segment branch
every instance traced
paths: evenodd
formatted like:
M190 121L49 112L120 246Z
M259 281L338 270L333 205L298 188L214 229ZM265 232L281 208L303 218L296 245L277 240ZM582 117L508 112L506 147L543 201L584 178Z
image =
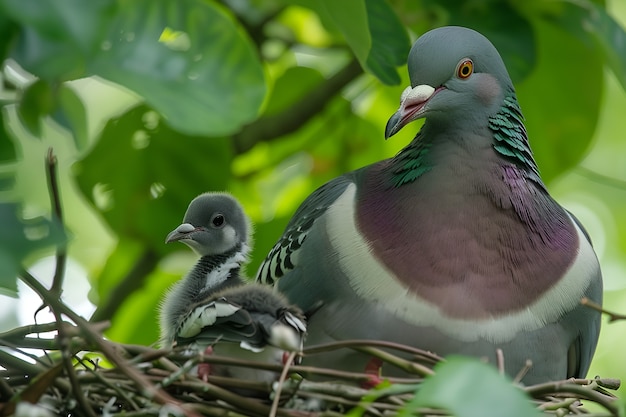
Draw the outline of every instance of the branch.
M239 154L246 152L258 143L275 139L295 131L316 115L348 84L363 72L357 60L352 60L349 64L309 93L306 97L302 97L300 101L278 114L262 117L243 128L240 132L233 136L235 151Z
M61 358L63 367L68 378L75 398L78 404L88 417L97 417L82 388L78 380L73 364L72 359L75 353L72 350L70 344L70 337L67 331L60 312L54 308L50 307L55 317L58 328L58 341L61 353ZM51 289L50 293L54 296L55 294Z
M82 331L87 339L99 348L99 349L107 358L112 363L132 381L147 398L152 399L161 404L169 404L181 410L188 416L197 416L197 413L183 408L181 403L162 390L158 388L153 384L136 368L128 365L126 361L116 352L112 344L104 339L101 335L94 331L91 324L68 307L60 300L53 295L26 270L22 270L20 276L24 282L40 296L44 302L48 304L51 308L65 315L73 321Z
M605 309L600 305L592 301L586 297L581 298L581 304L599 312L605 314L609 316L609 323L612 322L622 320L626 320L626 315L615 313Z
M562 381L550 382L538 384L524 388L524 389L531 397L539 399L548 395L561 394L567 394L580 399L585 399L596 402L602 406L613 415L619 415L618 407L614 403L616 398L602 393L595 390L598 385L593 380L589 381L579 380L566 380ZM580 385L586 382L590 384Z
M134 266L122 280L111 290L109 296L94 312L90 319L91 322L98 322L112 319L119 306L132 294L143 286L147 277L155 268L159 260L157 253L151 249L146 249Z
M315 354L342 348L375 347L391 349L411 354L418 360L428 363L435 364L443 360L443 358L434 353L410 346L404 345L397 343L386 341L361 339L363 340L355 339L351 340L337 341L311 346L304 349L304 353L307 355Z
M46 168L48 183L48 188L50 196L52 211L54 217L62 226L63 222L63 216L57 173L57 159L51 147L50 147L46 156ZM65 271L67 255L67 243L63 242L58 244L56 252L56 263L53 281L50 291L58 297L61 295Z
M626 189L626 181L622 180L602 174L582 166L579 166L574 169L579 175L597 183L622 190Z

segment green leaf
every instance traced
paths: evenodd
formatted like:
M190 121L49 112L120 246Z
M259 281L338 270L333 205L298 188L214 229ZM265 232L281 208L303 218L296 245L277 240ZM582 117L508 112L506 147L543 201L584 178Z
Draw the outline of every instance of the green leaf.
M405 62L410 48L408 35L404 27L393 10L385 0L345 0L341 1L326 0L319 2L305 2L307 6L319 13L325 22L332 22L343 35L362 66L386 84L398 84L401 80L395 68Z
M71 132L75 142L76 148L80 151L84 150L88 144L87 114L84 103L72 87L66 83L61 85L57 92L57 106L52 116L58 123L66 128Z
M291 67L284 72L276 81L269 98L263 116L277 114L288 109L296 103L302 100L306 100L308 94L325 81L319 71L306 67Z
M340 1L330 0L322 0L318 2L314 1L308 2L311 7L319 13L324 15L326 21L331 21L341 32L352 49L355 55L363 67L366 67L367 60L372 43L370 31L369 32L367 9L364 0L344 0Z
M13 162L17 159L17 155L14 141L10 135L8 131L8 126L5 122L6 112L4 108L0 108L0 163L9 162ZM2 188L0 186L0 191Z
M254 119L257 115L266 91L263 70L252 44L229 15L214 3L200 0L186 0L173 2L166 0L134 0L123 2L115 23L104 43L104 48L94 61L89 63L89 72L115 82L132 90L144 97L148 104L164 116L168 125L184 134L218 136L232 134Z
M0 8L11 18L22 26L22 33L13 49L13 57L20 65L33 74L51 81L66 80L78 77L84 74L87 59L98 50L106 29L115 13L115 0L62 0L54 1L24 0L0 0Z
M555 8L556 13L549 15L548 19L583 42L589 47L597 46L602 52L606 62L613 71L624 89L626 89L626 32L614 18L602 7L590 1L582 0L561 0L559 8Z
M541 64L535 70L524 82L516 86L520 103L525 117L531 145L543 179L548 182L579 163L591 142L597 123L603 84L603 65L599 51L560 29L543 21L536 21L535 31L538 42L538 60ZM578 71L579 66L571 64L584 62L584 72Z
M40 79L31 84L25 91L18 105L17 112L21 122L28 130L31 134L37 137L41 137L41 119L50 114L54 107L55 99L50 84L46 81Z
M4 13L0 13L0 62L3 62L6 58L9 47L10 46L14 36L18 31L18 27L14 22L10 21L8 17ZM0 11L2 8L2 4L0 1Z
M17 275L27 257L34 252L65 241L66 237L62 228L57 222L49 220L43 217L38 217L30 219L24 219L19 216L21 208L19 204L8 202L0 202L0 222L3 226L0 236L0 294L17 296Z
M472 28L487 37L498 50L506 65L510 76L514 83L522 81L532 72L536 64L536 52L535 39L532 26L526 17L522 15L507 2L498 1L484 2L465 2L461 4L456 0L427 0L424 7L431 10L438 10L444 17L441 25L454 25ZM445 13L441 13L441 9L445 9Z
M419 407L430 407L446 410L456 417L473 417L477 416L486 417L532 417L541 415L524 392L507 378L500 375L494 367L474 359L457 356L452 356L435 366L435 375L427 377L415 395L398 414L399 417L413 416L412 410Z
M191 199L204 191L225 189L231 176L229 164L232 158L230 144L227 139L209 139L182 135L166 126L158 113L145 106L140 106L107 123L97 144L74 168L81 191L102 213L103 217L116 234L128 236L145 244L162 253L166 250L162 243L168 232L178 225Z
M385 0L365 0L367 12L369 30L371 35L371 49L369 50L366 62L366 67L384 83L390 85L394 85L399 84L401 80L395 68L405 63L411 46L407 32L402 23L394 12Z

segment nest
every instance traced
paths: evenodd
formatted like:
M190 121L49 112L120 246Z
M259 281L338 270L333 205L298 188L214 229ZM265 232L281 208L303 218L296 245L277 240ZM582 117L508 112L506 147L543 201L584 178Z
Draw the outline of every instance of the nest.
M24 349L38 349L45 354L38 356L30 355L36 362L27 361L7 351L0 351L0 363L5 369L0 372L0 396L4 404L0 410L2 416L12 415L25 402L50 410L50 415L104 416L291 416L295 417L314 416L389 416L401 413L405 415L436 416L449 415L445 410L420 407L411 409L411 402L425 377L433 373L433 367L444 359L418 349L389 343L368 341L347 341L309 349L303 354L312 355L336 349L354 349L379 358L387 366L400 366L414 378L390 379L370 390L359 387L371 381L372 375L343 372L331 369L293 365L294 353L285 367L185 351L181 349L168 350L116 343L102 337L101 332L106 325L86 322L79 317L73 317L77 322L60 321L17 328L0 335L0 342L15 352L24 354ZM559 416L588 413L582 404L596 403L604 412L593 416L618 416L616 397L608 391L619 388L618 380L597 379L573 379L519 388L525 391L542 411ZM200 380L192 369L201 363L218 364L273 370L282 376L272 384L225 377L209 376L206 381ZM54 337L45 338L38 335L55 331ZM242 390L249 394L240 396Z
M59 299L63 280L62 268L57 268L51 290L47 289L24 268L20 273L20 279L36 292L55 317L55 322L21 327L0 334L0 389L0 417L12 415L28 416L160 416L280 416L284 417L329 416L442 416L451 415L447 410L415 406L413 400L422 388L424 379L432 375L444 359L418 349L390 343L369 341L348 341L307 349L303 355L312 355L337 349L355 349L377 358L386 366L401 367L411 378L386 380L372 389L359 388L372 382L372 375L343 372L333 369L293 365L295 354L291 355L285 366L278 366L199 353L189 354L182 350L165 350L142 346L121 344L106 339L101 335L108 323L92 323L79 316ZM573 379L517 388L525 391L540 410L558 416L587 413L585 406L596 403L594 417L618 416L616 397L609 392L619 387L619 380L597 379ZM218 364L273 370L281 376L274 384L222 377L209 376L206 381L198 379L192 369L201 363ZM48 178L55 219L62 221L61 207L56 180L56 160L51 150L47 157ZM62 245L57 252L58 266L63 264L65 254ZM624 316L608 313L612 321L626 319ZM602 311L601 306L589 306ZM243 391L254 395L239 395ZM38 354L28 353L33 348Z

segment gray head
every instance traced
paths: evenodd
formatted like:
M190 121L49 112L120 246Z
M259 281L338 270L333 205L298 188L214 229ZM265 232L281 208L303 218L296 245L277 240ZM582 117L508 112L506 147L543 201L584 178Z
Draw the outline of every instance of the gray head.
M251 224L238 201L227 193L204 193L192 200L184 216L182 224L167 235L166 242L180 241L190 247L201 256L223 254L235 248L240 244L247 244L251 234Z
M450 122L470 118L486 118L499 110L506 92L513 92L513 86L504 64L497 50L489 40L478 32L467 28L450 26L434 29L421 36L411 48L408 59L408 68L411 84L402 94L400 108L388 121L385 136L390 137L411 121L425 117L429 120Z

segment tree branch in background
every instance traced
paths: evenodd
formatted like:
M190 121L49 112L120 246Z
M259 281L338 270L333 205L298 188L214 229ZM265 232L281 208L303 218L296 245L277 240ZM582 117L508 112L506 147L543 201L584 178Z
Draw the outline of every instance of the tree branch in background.
M246 126L238 133L233 136L235 151L239 154L246 152L259 142L267 142L293 132L298 129L312 118L321 112L331 99L337 95L341 90L363 72L358 61L352 60L349 64L324 82L319 87L314 89L305 97L297 103L279 114L259 118L254 122Z
M110 320L123 302L132 294L139 289L143 287L147 277L156 267L159 260L159 256L154 250L147 248L136 262L134 266L128 273L110 292L106 300L98 306L96 310L90 318L90 322L96 322Z
M52 148L49 148L45 160L49 194L53 216L61 226L63 223L63 215L57 173L57 160ZM65 271L67 255L67 245L64 241L56 247L56 262L53 282L50 291L58 297L61 295Z
M605 175L592 170L580 165L573 170L583 177L603 185L615 188L622 190L626 190L626 181L616 178Z

